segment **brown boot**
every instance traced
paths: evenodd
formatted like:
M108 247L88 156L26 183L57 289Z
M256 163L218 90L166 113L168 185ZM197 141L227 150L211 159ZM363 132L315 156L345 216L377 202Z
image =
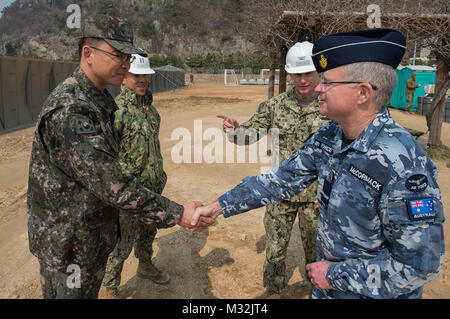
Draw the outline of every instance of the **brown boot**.
M146 262L139 261L139 263L136 274L139 278L145 279L149 279L158 284L164 285L169 283L170 279L169 275L165 272L158 269L152 264L151 260L150 260Z
M106 291L106 297L108 298L115 299L119 299L120 297L119 293L117 288L108 288L107 286Z

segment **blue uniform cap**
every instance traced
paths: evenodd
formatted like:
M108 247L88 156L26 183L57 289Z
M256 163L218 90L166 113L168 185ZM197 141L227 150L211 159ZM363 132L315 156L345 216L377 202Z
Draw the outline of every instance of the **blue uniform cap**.
M318 73L321 73L340 66L358 62L377 62L389 65L395 69L400 63L405 52L406 46L406 40L402 33L396 30L390 29L372 29L365 30L332 34L321 37L314 43L312 56L313 62Z

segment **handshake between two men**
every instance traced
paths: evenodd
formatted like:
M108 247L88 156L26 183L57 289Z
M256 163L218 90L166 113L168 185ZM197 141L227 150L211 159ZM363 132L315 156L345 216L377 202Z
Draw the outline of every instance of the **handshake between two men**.
M217 200L208 205L204 206L202 202L195 201L189 202L183 205L184 209L182 216L178 224L188 230L195 232L200 232L214 223L217 217L222 213L222 208Z

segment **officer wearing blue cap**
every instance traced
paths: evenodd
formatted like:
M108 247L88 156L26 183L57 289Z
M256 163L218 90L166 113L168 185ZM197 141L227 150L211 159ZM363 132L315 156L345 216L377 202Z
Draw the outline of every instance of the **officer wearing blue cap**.
M313 45L313 61L322 81L315 89L319 95L320 113L332 120L309 138L298 152L283 162L278 169L256 176L245 178L233 189L224 194L216 201L197 210L215 217L221 213L227 217L291 197L317 179L320 211L317 241L317 261L307 265L308 275L314 287L313 298L421 298L424 284L439 276L444 254L443 209L441 195L437 182L437 169L425 152L415 141L409 133L389 116L386 106L396 83L396 69L405 51L405 38L400 32L389 29L377 29L328 35L321 38Z
M316 41L313 48L313 61L318 72L321 73L334 68L345 65L360 62L378 62L390 66L395 69L400 63L403 57L406 47L406 42L405 38L400 32L389 29L372 29L370 30L340 33L325 36Z

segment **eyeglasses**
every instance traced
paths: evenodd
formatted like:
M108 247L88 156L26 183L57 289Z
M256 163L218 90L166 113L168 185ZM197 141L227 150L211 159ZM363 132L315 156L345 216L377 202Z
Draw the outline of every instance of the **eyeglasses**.
M115 57L119 59L121 61L119 62L125 63L123 62L131 63L135 60L135 56L133 56L129 54L117 54L110 52L104 50L93 46L88 46L94 49L110 55Z
M366 83L368 82L350 81L323 81L322 78L320 83L319 83L321 91L326 91L330 89L333 84L357 84ZM377 86L370 84L373 90L377 90Z

